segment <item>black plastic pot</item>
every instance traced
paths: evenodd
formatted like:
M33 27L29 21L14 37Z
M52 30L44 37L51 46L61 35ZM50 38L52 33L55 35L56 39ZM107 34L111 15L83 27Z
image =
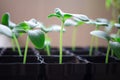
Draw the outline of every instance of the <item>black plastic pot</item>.
M55 48L51 48L50 53L50 55L59 55L59 49ZM47 55L47 51L43 50L37 50L40 55ZM63 55L73 55L67 50L63 49Z
M22 63L23 59L24 58L17 55L4 55L6 56L1 55L0 58L0 79L7 80L114 80L118 79L119 80L120 68L120 61L113 57L109 57L109 63L107 64L103 63L105 62L105 56L95 56L77 55L63 55L63 63L61 64L59 64L59 55L51 55L52 56L43 55L39 55L38 51L37 51L34 49L31 50L35 51L34 54L35 55L28 55L27 58L27 63L25 64ZM56 50L54 52L58 51L56 52L59 54L59 52L60 51ZM69 50L68 52L70 54L71 54Z
M0 56L0 79L3 80L44 80L44 70L45 72L44 68L44 64L40 63L37 59L36 57L31 56L27 57L27 63L25 64L22 63L23 57L13 56Z
M17 47L15 51L12 50L12 48L3 48L0 53L0 55L19 55L18 52ZM35 55L34 51L35 52L34 50L36 49L32 48L28 48L28 54L26 55ZM24 55L24 52L25 48L21 48L22 55L23 53Z
M74 56L63 56L63 63L61 64L57 63L59 62L59 56L44 56L44 61L46 62L45 67L45 71L46 69L45 74L46 74L45 78L47 78L44 80L84 80L84 77L85 79L87 72L86 74L87 70L86 72L87 62L86 64L84 60L79 60Z
M92 79L93 80L119 80L120 78L119 76L120 72L120 68L119 70L120 64L119 60L115 60L117 59L113 57L109 57L109 62L107 65L105 62L105 56L90 56L92 57L88 56L79 56L81 57L91 62L91 63L88 64L91 66L91 70L90 71L92 72L90 72Z
M89 55L89 47L82 48L80 47L76 47L74 51L73 51L71 47L64 47L64 49L69 51L70 52L75 55ZM95 56L106 55L102 53L106 51L106 48L102 47L99 47L97 52L96 50L95 52L95 48L93 48L93 51L92 55Z

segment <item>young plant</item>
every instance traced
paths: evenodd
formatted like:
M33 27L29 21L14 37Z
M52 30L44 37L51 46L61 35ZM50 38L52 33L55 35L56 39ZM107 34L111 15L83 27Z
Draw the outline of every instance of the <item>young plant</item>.
M79 20L76 18L73 19L70 19L66 20L64 25L67 26L74 26L73 32L72 35L72 50L75 51L75 43L76 45L75 41L76 43L76 38L78 26L80 26L86 22Z
M112 50L113 51L112 56L115 55L119 60L120 58L120 35L114 34L110 35L111 37L110 46Z
M62 12L59 8L56 8L54 12L56 13L51 14L48 16L49 18L52 17L57 17L59 20L60 18L61 24L60 37L59 43L60 41L59 46L59 50L60 48L59 52L60 51L59 53L60 55L59 59L59 63L62 64L62 47L63 43L62 45L63 39L63 34L64 24L66 20L72 17L72 15L71 14Z
M120 58L120 53L119 55L120 51L120 15L118 18L118 23L114 23L114 25L118 30L116 34L114 34L110 35L112 39L112 41L110 43L112 51L112 55L113 57L113 53L119 60Z
M108 45L106 56L105 63L108 63L108 59L110 50L110 42L111 38L108 33L104 32L105 31L96 30L89 33L92 35L103 39L105 39L107 41Z
M13 44L14 40L16 44L18 50L19 56L23 56L22 55L19 44L17 39L19 35L20 34L16 33L18 32L13 29L16 27L16 24L11 21L10 20L10 14L8 13L4 13L6 14L3 14L0 26L0 33L1 33L7 36L8 38L9 36L12 40L13 45L12 43L13 47L12 45L13 49L13 52L15 50L14 46L14 42Z
M47 52L48 56L50 56L51 55L50 50L50 40L48 36L48 33L51 32L60 32L61 28L61 26L57 25L53 25L47 28L45 26L42 28L41 28L45 33L46 36L45 45ZM63 29L63 33L65 30L66 29Z
M35 47L35 48L40 49L44 47L45 37L45 35L43 31L39 29L34 29L38 27L40 28L41 26L41 24L34 19L32 19L28 21L25 21L19 24L19 26L18 26L14 29L18 32L23 34L24 33L28 34L27 35L26 43L25 48L24 56L23 60L23 64L27 63L26 62L27 52L28 50L29 40L32 42Z
M92 21L88 22L88 24L92 24L96 26L95 29L96 30L100 30L98 29L102 26L103 26L107 27L105 26L109 27L109 23L108 20L107 20L103 18L98 18L94 21L95 20L90 20ZM95 51L98 51L98 38L94 36L92 36L90 44L90 48L89 55L92 56L93 50L93 42L96 42Z
M49 57L51 53L50 52L50 37L49 39L47 32L49 31L45 30L46 28L43 24L43 23L36 21L38 20L32 19L31 20L27 22L27 23L31 25L32 23L32 27L34 25L38 27L36 28L39 28L44 32L45 36L45 40L44 44L45 42L44 47L47 52L47 54Z

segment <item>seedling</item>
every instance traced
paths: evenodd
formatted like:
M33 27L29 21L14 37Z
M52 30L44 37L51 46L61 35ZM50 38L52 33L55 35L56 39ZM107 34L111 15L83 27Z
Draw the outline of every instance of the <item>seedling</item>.
M14 29L17 25L11 21L10 20L10 14L8 13L4 13L6 14L3 14L0 26L0 33L1 33L12 39L12 42L15 41L18 51L19 55L22 56L22 55L19 44L17 39L19 35L17 32L17 31L14 30ZM13 46L13 51L15 51L14 44L12 44Z
M26 60L28 48L29 40L30 40L37 49L40 49L44 47L45 37L45 35L43 31L39 29L34 29L38 27L40 28L41 26L41 24L34 19L32 19L28 21L25 21L19 24L21 26L18 26L14 29L18 31L16 32L23 33L27 33L27 37L26 42L24 55L23 62L24 65L26 62Z
M108 47L106 55L106 61L104 62L108 63L108 58L110 50L110 48L113 50L112 55L114 53L116 57L120 59L120 53L119 55L120 49L120 33L119 35L120 24L118 23L114 23L114 26L118 28L118 32L115 34L108 35L108 33L107 32L96 30L98 31L93 31L92 30L91 35L104 39L108 42Z
M75 43L76 45L75 41L76 43L76 37L78 26L80 26L84 24L84 23L89 21L89 17L88 20L83 21L75 17L73 19L69 19L65 21L65 26L74 26L73 32L72 35L72 50L75 51ZM85 15L84 14L84 16L85 16ZM86 17L87 19L87 16Z
M45 33L46 36L45 45L47 52L47 53L49 57L51 53L50 52L50 40L48 36L48 33L51 32L60 32L61 28L61 26L57 25L53 25L47 28L45 26L42 28L41 28ZM63 29L63 32L65 32L65 29Z
M97 18L99 19L94 20L96 21L92 20L87 24L92 24L96 26L95 29L96 30L100 30L98 29L102 26L107 26L108 27L109 26L109 22L105 19L101 18ZM92 56L93 50L93 42L97 42L96 43L95 51L98 51L98 38L94 36L93 35L91 39L90 48L89 55Z
M112 56L114 54L116 57L120 59L120 53L119 55L120 51L120 15L118 18L118 23L114 23L114 25L118 30L116 34L114 34L110 35L112 39L112 41L110 43L113 53L112 51Z
M26 23L29 23L30 26L31 24L37 26L37 28L39 28L44 32L45 36L45 41L44 44L45 42L44 46L46 51L47 51L47 55L50 56L50 40L47 34L48 30L47 32L45 25L44 27L43 23L36 21L38 20L33 19L28 22Z
M103 39L105 39L107 41L108 45L106 56L105 63L108 63L108 59L110 50L110 43L109 43L111 38L110 38L109 34L106 33L106 32L98 30L96 30L89 33L92 35Z
M110 42L111 49L113 50L112 56L114 54L119 60L120 58L120 35L115 34L111 34L113 35L110 35L112 40Z
M66 20L72 17L72 15L71 14L62 12L59 8L56 8L54 13L49 15L48 17L50 18L51 17L57 17L59 20L60 18L61 24L60 37L60 41L59 39L60 42L59 47L60 51L59 49L60 53L59 51L60 56L59 59L59 63L62 64L62 46L63 38L63 34L64 24Z

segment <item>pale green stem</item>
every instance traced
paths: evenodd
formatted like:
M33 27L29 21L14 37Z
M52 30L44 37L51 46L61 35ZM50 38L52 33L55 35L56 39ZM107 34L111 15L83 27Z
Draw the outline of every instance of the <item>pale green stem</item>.
M29 37L27 36L25 48L23 61L23 64L26 64L27 53L28 49L29 39Z
M64 21L62 21L61 26L60 35L60 39L59 43L60 41L59 49L60 47L59 54L60 54L59 57L59 64L62 64L62 49L63 43L62 45L63 39L63 31L64 25Z
M50 49L49 45L46 45L47 55L50 56L51 55L50 50Z
M50 49L49 45L46 45L47 55L50 56L51 55L50 50ZM46 35L46 39L48 39L48 35L46 33L45 37Z
M72 50L75 51L76 39L77 27L76 25L73 30L72 39Z
M95 51L98 51L98 39L99 38L95 37L95 43L96 41L95 45L96 43Z
M92 38L90 44L89 56L92 56L93 50L93 44L95 36L92 36Z
M12 50L15 51L16 51L14 40L12 37Z
M93 51L93 47L94 41L94 39L96 43L95 50L98 50L98 38L94 36L93 35L90 43L90 44L89 56L92 56ZM95 30L98 30L99 28L99 26L97 24Z
M108 41L108 46L106 56L105 63L108 63L109 55L110 49L110 45Z
M95 51L98 51L98 37L95 37L95 43L96 47L95 45ZM96 24L96 29L94 30L99 30L99 26L97 25Z
M16 37L14 33L13 36L14 39L18 50L19 56L22 56L22 53L20 49L20 46Z

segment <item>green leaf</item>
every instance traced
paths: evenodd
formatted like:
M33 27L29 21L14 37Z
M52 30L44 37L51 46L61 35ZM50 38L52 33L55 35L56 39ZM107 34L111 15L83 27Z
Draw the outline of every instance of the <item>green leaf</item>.
M95 23L96 21L91 19L88 21L84 23L89 24L95 25Z
M72 16L81 20L81 21L85 21L85 22L90 20L86 15L80 14L72 14Z
M107 32L111 32L113 27L111 24L108 24L108 26L105 26L105 31Z
M0 33L5 35L11 38L12 38L12 33L11 28L10 30L7 26L0 24Z
M95 22L96 25L99 26L108 26L109 24L108 20L104 18L97 18Z
M51 32L49 28L43 27L45 28L41 28L42 31L46 33Z
M109 23L107 19L103 18L97 18L96 21L97 22Z
M16 28L16 24L11 21L9 21L9 27L13 29L15 26Z
M118 29L120 29L120 24L119 23L115 23L114 26Z
M65 13L64 16L64 20L66 20L72 17L72 15L70 14Z
M60 10L62 9L57 8L56 7L54 11L55 13L56 14L62 17L64 16L64 13Z
M5 14L3 14L1 22L1 24L8 26L7 27L13 28L17 25L11 21L10 20L10 15L7 11Z
M110 42L110 46L114 53L116 57L120 59L120 43L118 42L114 42L110 41L109 44Z
M114 40L112 41L119 42L120 42L120 35L115 34L111 34L110 37Z
M2 15L2 18L1 23L4 25L9 26L10 14L8 13L6 13Z
M78 26L83 25L85 23L83 21L79 21L78 24Z
M54 32L59 32L61 30L61 26L59 25L53 25L48 28L42 28L41 30L45 32L46 33L56 31ZM66 31L63 27L63 32L65 32Z
M103 39L104 39L108 41L110 40L110 37L106 32L98 30L96 30L89 33L92 35Z
M28 33L28 35L32 43L33 43L36 48L40 49L44 47L45 37L44 32L43 32L40 30L29 30Z
M51 14L47 16L49 17L47 18L55 17L60 18L61 16L57 14Z
M49 29L48 27L49 31L54 31L59 32L61 30L61 26L59 25L52 25ZM63 32L66 31L63 27Z
M66 26L76 26L76 27L81 25L84 24L84 21L83 21L76 19L71 20L73 19L67 19L64 24Z
M23 22L19 24L14 28L19 31L19 30L22 31L27 31L31 29L31 28L27 23Z
M43 24L39 22L35 19L30 19L29 21L25 21L25 23L27 23L32 29L35 28L43 28L45 26Z
M86 22L85 22L79 19L74 17L73 20L78 23L76 24L79 26L85 24L83 23L88 23Z
M108 23L104 22L96 22L94 23L98 26L108 26Z
M69 19L67 19L64 24L66 26L77 26L77 22L73 20Z

